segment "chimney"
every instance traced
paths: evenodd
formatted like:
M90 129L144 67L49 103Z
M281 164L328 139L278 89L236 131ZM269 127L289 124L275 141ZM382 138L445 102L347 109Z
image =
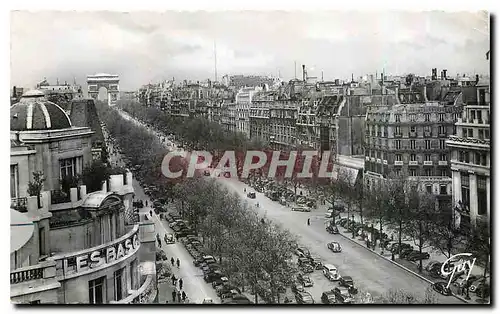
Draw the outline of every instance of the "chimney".
M476 74L476 85L479 81L479 76L480 75Z
M447 69L444 69L443 72L444 79L447 79Z
M16 86L13 86L13 92L12 96L13 98L17 98L17 93Z
M433 68L432 71L432 75L431 80L437 80L437 68Z
M441 80L444 80L444 71L441 71Z
M304 65L302 65L303 75L303 80L305 83L306 79L306 66Z
M351 82L354 82L354 77L352 72L351 77Z

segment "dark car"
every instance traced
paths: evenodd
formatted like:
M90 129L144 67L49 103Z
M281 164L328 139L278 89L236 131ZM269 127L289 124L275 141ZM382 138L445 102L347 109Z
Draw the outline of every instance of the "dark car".
M313 282L311 278L309 276L299 273L297 277L297 279L301 284L304 287L311 287L313 286Z
M337 221L337 224L341 226L342 227L346 227L347 222L347 218L341 218L341 219Z
M297 282L296 281L293 285L292 283L291 289L293 293L303 292L305 291L303 285L301 283Z
M299 257L298 260L298 265L301 266L305 264L310 264L311 262L311 260L307 257Z
M427 252L423 252L421 253L413 254L412 253L410 257L409 255L407 258L408 261L417 261L425 259L429 259L430 258L430 254Z
M446 282L437 282L431 285L432 289L439 293L443 295L448 296L452 295L451 290L448 288L447 287L448 283Z
M411 248L405 248L403 249L402 249L399 255L399 257L404 259L409 254L414 250Z
M296 293L295 296L297 304L314 304L314 299L313 299L311 294L307 292L298 292L300 293Z
M314 267L314 269L319 270L321 270L323 268L323 264L321 258L317 257L309 257L309 261L310 265Z
M204 279L207 283L211 283L215 281L216 280L220 279L223 277L224 277L221 271L219 270L215 270L215 271L205 274Z
M399 243L395 243L391 248L391 252L397 254L399 250ZM401 248L402 250L407 249L413 250L413 246L410 246L412 245L406 243L402 243L401 246Z
M340 286L348 288L349 293L352 294L357 294L358 290L358 289L354 287L354 283L352 277L350 276L344 276L340 278L339 284Z
M254 192L249 192L247 195L247 197L251 199L255 199L256 197L256 193Z
M306 257L310 256L310 253L308 249L304 247L298 247L295 252L295 254L299 256L300 257Z
M326 231L330 233L331 234L339 234L339 231L337 226L335 225L329 225L326 227Z
M354 300L349 292L349 289L345 287L337 287L331 290L335 294L337 303L346 304L350 304L354 302Z
M305 273L313 273L314 271L314 267L309 264L304 264L300 266L300 270Z
M334 292L332 291L324 291L321 297L321 302L324 304L335 304L336 302L336 296Z
M199 266L204 262L203 257L201 255L194 257L194 258L193 262L194 266L198 267Z

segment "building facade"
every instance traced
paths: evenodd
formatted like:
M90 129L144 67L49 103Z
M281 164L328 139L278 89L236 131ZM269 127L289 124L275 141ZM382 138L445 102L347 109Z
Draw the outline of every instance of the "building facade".
M491 122L490 109L490 91L489 82L477 80L474 86L469 85L464 88L464 108L462 114L456 123L456 133L448 137L447 145L451 152L451 168L453 183L453 200L456 210L460 215L461 224L465 226L469 224L474 225L480 220L488 223L490 214L490 189L491 141L490 126Z
M248 138L250 138L250 128L249 115L253 97L255 93L259 92L262 89L259 87L244 87L239 90L235 97L236 107L236 130L244 134Z
M134 192L132 185L132 174L127 170L118 170L95 191L87 191L87 187L78 179L84 168L92 162L92 132L90 128L74 126L70 118L62 108L48 100L42 91L27 92L10 110L11 134L11 227L12 231L10 261L11 302L16 303L47 303L58 304L91 303L95 304L116 302L121 303L152 302L156 296L155 281L155 236L145 231L153 227L144 223L136 223L133 213L132 200ZM148 272L139 272L140 266L151 265ZM45 181L36 185L40 173Z

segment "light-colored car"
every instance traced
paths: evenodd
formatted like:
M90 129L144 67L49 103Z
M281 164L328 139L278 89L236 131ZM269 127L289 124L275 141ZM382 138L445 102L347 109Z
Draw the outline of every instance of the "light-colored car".
M337 269L334 265L330 264L324 264L323 266L323 270L322 270L325 277L329 279L331 281L336 281L340 280L341 277Z
M334 241L327 244L328 249L329 249L333 252L338 253L342 251L341 245L337 242Z
M304 206L295 206L297 207L292 207L291 211L307 212L311 212L311 208Z
M202 304L212 304L214 303L212 299L210 298L204 298L204 301L203 299Z

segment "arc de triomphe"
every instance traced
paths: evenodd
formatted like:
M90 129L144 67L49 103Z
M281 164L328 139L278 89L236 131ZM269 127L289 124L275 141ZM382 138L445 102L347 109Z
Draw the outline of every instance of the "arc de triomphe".
M100 73L101 74L89 75L87 76L88 96L96 100L97 100L100 88L105 87L107 91L108 97L108 105L112 106L116 104L117 100L119 100L119 76L110 74Z

